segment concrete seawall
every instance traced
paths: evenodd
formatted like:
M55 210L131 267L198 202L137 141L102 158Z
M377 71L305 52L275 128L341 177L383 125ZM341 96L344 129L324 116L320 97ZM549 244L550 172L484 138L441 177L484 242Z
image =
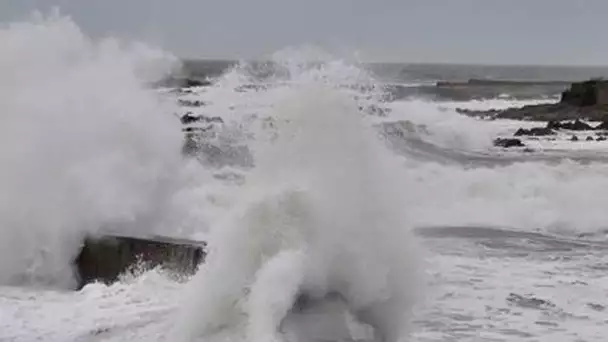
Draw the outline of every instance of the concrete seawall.
M205 243L196 241L176 239L164 237L134 237L110 235L108 236L86 238L78 256L74 261L74 267L77 273L79 289L92 282L101 282L110 284L118 280L119 276L133 267L138 266L149 269L159 266L179 274L188 275L194 274L205 257Z

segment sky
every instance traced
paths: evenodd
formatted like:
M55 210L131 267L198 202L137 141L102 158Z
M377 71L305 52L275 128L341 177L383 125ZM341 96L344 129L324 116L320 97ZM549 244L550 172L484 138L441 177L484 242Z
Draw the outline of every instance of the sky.
M401 62L569 65L608 65L608 46L605 42L605 34L608 30L608 1L602 0L241 0L0 0L0 24L24 19L34 10L46 11L57 5L63 14L71 17L85 33L97 38L110 36L146 42L172 52L179 57L190 58L236 59L263 58L283 48L307 45L318 46L337 56L356 56L363 61Z

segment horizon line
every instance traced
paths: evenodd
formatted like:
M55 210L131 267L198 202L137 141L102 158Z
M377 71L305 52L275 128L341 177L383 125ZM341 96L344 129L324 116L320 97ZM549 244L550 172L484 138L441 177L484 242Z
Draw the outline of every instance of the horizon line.
M446 61L428 62L406 61L360 61L356 64L364 64L407 65L427 65L431 66L435 65L448 66L478 66L501 67L539 67L592 68L608 68L608 64L560 64L520 63L507 63L485 62L450 62ZM232 63L236 64L242 62L247 62L270 63L275 62L270 58L265 59L261 58L221 58L199 57L178 57L178 59L184 62L217 62ZM323 62L320 60L318 61L310 61L313 62Z

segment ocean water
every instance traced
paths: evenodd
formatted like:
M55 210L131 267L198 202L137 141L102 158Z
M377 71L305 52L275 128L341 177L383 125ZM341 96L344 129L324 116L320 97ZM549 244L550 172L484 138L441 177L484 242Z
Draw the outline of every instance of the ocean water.
M182 93L149 85L180 68L178 58L153 48L115 39L91 40L68 18L51 15L1 28L0 173L0 341L281 341L276 331L300 290L318 294L339 291L392 341L604 341L608 331L608 246L607 235L608 165L603 144L522 155L498 151L491 146L494 136L511 132L522 124L508 121L486 121L458 115L455 107L496 108L554 101L554 90L484 98L430 98L426 96L394 96L393 84L420 86L441 78L521 78L518 69L503 67L417 66L418 74L412 76L411 66L372 66L334 59L321 53L295 49L275 53L270 70L257 65L211 66L214 84ZM77 292L69 290L74 281L70 264L85 234L113 232L150 233L208 241L211 253L200 271L185 283L174 282L159 269L126 276L114 285L91 284ZM223 153L187 158L180 154L184 137L178 116L190 111L223 120L210 126L204 142ZM579 79L595 76L595 70L537 68L524 74L545 80ZM203 101L202 107L180 107L178 99ZM253 163L238 163L246 155Z

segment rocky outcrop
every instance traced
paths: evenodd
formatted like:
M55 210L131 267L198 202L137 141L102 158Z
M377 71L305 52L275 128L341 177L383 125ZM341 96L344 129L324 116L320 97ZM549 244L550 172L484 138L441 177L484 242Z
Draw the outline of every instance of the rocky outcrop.
M546 127L535 127L533 128L527 129L521 128L516 131L514 135L515 136L540 136L555 135L556 133L553 129Z
M514 138L498 138L493 141L494 146L499 147L505 148L516 147L525 147L525 145L520 139Z
M204 248L206 243L188 240L181 240L164 237L156 237L142 238L111 235L113 236L92 237L86 238L74 264L79 282L78 289L92 282L101 282L109 284L118 280L121 275L133 268L150 269L156 267L161 267L181 275L190 275L196 272L198 266L204 259L205 253Z
M224 123L224 121L221 117L215 116L212 117L203 115L194 115L191 111L180 117L180 119L181 123L185 125L201 122L206 123Z
M478 111L462 109L456 109L459 113L470 116L490 118L493 119L509 119L520 120L543 121L587 120L592 121L604 121L608 120L608 81L598 80L587 81L571 84L570 88L564 91L559 102L550 104L532 105L526 106L519 108L511 108L503 110L498 110Z
M577 119L572 122L567 122L549 121L547 124L547 128L550 129L560 130L561 129L567 130L582 131L594 130L595 128L584 122L578 119Z
M194 100L178 99L178 105L182 106L183 107L201 107L205 105L206 104L202 101L198 100Z
M579 107L602 105L608 105L608 82L600 79L593 79L583 82L573 83L570 88L562 93L561 99L561 103Z
M603 122L594 128L597 130L608 130L608 121L605 121Z
M456 111L461 114L473 117L478 117L488 119L507 119L516 120L539 121L547 122L550 121L571 121L576 120L603 121L608 119L608 108L601 106L577 107L566 104L558 103L553 104L531 105L518 108L512 108L501 110L477 110L457 109Z

